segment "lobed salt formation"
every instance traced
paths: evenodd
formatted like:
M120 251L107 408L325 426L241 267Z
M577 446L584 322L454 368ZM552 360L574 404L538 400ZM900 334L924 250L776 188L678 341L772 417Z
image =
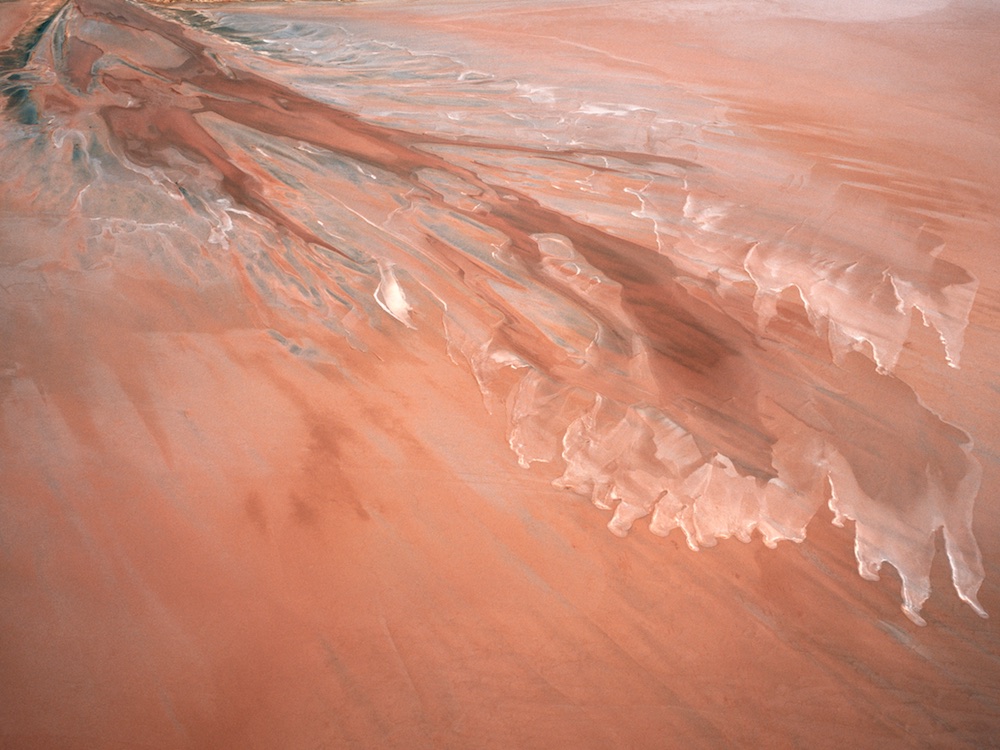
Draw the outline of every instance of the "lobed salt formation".
M477 378L488 406L507 410L510 444L522 465L552 461L563 466L557 484L612 512L609 529L622 537L643 517L655 535L680 530L693 550L725 538L802 541L817 510L827 502L837 522L855 521L858 572L871 579L887 561L900 572L905 614L920 625L937 531L942 528L956 591L976 612L983 568L971 525L980 474L968 434L933 413L894 371L917 312L940 336L943 357L957 368L977 280L940 256L944 240L922 213L917 176L896 174L889 194L865 180L875 164L844 159L816 165L763 145L749 151L719 102L680 85L668 90L639 81L634 102L580 70L563 72L557 85L524 71L492 72L487 64L438 53L432 33L407 48L379 40L377 28L324 12L307 22L246 8L190 11L154 10L120 0L72 0L48 24L24 67L4 73L8 105L1 128L6 211L25 227L17 245L27 262L4 268L4 285L15 306L28 306L38 278L151 274L196 291L233 277L277 343L304 358L337 359L321 343L331 333L377 355L372 330L389 331L403 347L406 329L439 329L443 347ZM954 184L949 199L960 205L972 188Z

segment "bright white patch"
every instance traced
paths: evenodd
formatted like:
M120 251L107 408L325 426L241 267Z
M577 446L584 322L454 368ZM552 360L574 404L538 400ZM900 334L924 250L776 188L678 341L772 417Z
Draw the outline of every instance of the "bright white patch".
M576 113L583 114L620 116L626 116L637 111L651 111L646 108L637 105L621 104L604 104L596 103L594 104L584 104L580 106Z
M374 298L381 308L408 327L415 328L410 320L410 313L412 309L408 302L402 289L395 276L392 265L388 264L380 264L379 268L381 279L375 293Z

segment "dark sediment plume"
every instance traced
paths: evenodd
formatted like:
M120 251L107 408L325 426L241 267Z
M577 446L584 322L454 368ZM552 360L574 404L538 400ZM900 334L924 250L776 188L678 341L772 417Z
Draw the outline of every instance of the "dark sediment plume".
M486 392L504 367L514 368L508 398L512 445L524 464L561 458L568 467L559 483L616 510L610 528L623 535L637 518L652 513L658 533L679 526L694 549L733 535L746 539L756 530L771 544L782 538L802 539L810 517L822 503L857 523L857 558L861 575L874 576L884 560L892 562L903 578L904 609L915 621L927 595L934 533L943 527L959 595L984 615L975 597L984 573L969 523L980 474L966 434L929 412L878 356L878 338L872 337L875 360L839 347L837 308L781 335L761 303L771 286L723 298L707 276L694 285L667 254L544 204L524 189L502 183L477 153L495 161L541 158L578 170L602 162L608 174L664 170L687 180L705 169L696 161L597 149L543 150L481 138L447 137L376 124L233 63L209 47L212 36L135 5L107 0L76 0L54 29L48 21L32 38L46 37L54 78L27 90L18 104L92 128L95 117L104 123L103 145L125 163L147 170L199 172L232 206L276 230L287 250L269 261L282 284L305 291L306 298L332 297L316 309L349 312L364 275L378 275L375 302L410 326L411 305L394 269L402 269L444 307L447 337L469 362ZM266 170L237 150L244 135L305 146L374 175L367 189L408 196L391 218L397 226L412 211L414 224L373 234L377 243L404 233L415 240L368 248L336 238L344 232L302 215L296 204L301 178ZM559 266L585 273L612 293L599 302L552 274ZM484 264L468 252L479 236L503 244L503 255ZM516 436L528 433L548 436L537 455ZM333 276L316 253L326 250L345 261ZM471 263L487 273L473 285L462 269ZM451 278L440 278L442 259L451 269ZM470 329L460 320L463 314L479 321ZM336 181L322 188L335 197ZM556 418L548 406L562 404Z

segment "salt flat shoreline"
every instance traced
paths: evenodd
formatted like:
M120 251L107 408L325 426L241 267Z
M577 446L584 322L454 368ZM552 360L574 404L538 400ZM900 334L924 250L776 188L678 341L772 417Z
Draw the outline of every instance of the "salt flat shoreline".
M998 11L977 3L747 5L680 3L405 2L174 4L221 20L212 33L185 26L185 14L96 0L75 0L63 28L50 31L0 129L0 632L0 744L22 747L374 747L985 747L1000 732L1000 362L1000 225ZM936 530L958 496L962 513L948 523L980 543L985 576L975 609L975 564ZM53 6L0 3L0 22L9 40ZM874 581L878 552L892 558Z

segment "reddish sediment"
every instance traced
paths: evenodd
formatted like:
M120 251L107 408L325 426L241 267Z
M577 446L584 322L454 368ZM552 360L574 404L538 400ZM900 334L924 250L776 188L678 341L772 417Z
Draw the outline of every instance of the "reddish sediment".
M3 626L9 646L0 657L0 738L16 747L339 747L984 746L1000 728L1000 632L978 612L998 610L998 276L990 255L999 237L995 68L967 71L963 51L995 43L995 13L971 4L880 22L773 16L758 8L694 14L657 1L610 7L370 3L232 8L258 17L343 26L363 50L435 50L433 76L400 78L371 64L367 95L352 63L295 63L277 47L265 55L185 16L114 0L75 0L42 37L6 111L0 143L13 175L0 191L0 472Z

